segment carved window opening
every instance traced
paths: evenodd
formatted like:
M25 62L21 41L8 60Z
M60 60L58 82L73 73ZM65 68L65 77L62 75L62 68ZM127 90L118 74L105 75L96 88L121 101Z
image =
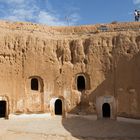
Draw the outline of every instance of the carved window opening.
M104 103L102 107L103 115L104 118L110 118L110 111L111 113L110 109L110 105L108 103Z
M85 90L85 77L81 75L77 77L77 87L78 91L82 91Z
M55 102L55 115L62 115L62 103L61 99L57 99Z
M6 101L2 100L1 102L0 100L0 118L4 117L5 119L6 115Z
M31 81L31 89L34 90L38 91L39 90L39 86L38 79L36 78L32 78Z

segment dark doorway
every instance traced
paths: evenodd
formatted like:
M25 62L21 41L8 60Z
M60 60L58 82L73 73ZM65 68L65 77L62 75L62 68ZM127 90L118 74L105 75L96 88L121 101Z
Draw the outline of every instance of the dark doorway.
M36 78L32 78L31 81L31 89L34 90L38 90L38 79Z
M78 76L77 81L77 89L80 91L85 90L85 80L84 76Z
M62 115L62 103L61 99L57 99L55 102L55 115Z
M6 117L6 101L0 101L0 118L5 117Z
M110 105L108 103L104 103L102 107L103 115L103 117L108 118L110 118Z

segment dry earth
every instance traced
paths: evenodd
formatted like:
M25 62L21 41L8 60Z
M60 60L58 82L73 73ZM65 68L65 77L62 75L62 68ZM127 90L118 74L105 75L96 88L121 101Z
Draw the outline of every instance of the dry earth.
M43 115L27 115L11 116L9 120L1 119L0 120L0 140L140 140L140 120L136 120L120 118L119 117L117 121L107 119L101 120L96 120L96 117L91 115L85 116L77 116L69 115L67 119L63 119L59 116L53 117L47 115L49 114L45 114Z

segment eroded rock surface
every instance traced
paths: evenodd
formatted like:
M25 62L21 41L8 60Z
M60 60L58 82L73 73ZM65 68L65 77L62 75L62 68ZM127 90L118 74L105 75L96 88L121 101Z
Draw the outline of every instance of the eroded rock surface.
M110 103L111 109L117 110L112 114L128 117L140 118L140 52L139 54L140 46L140 23L127 23L109 24L105 25L108 30L103 32L100 28L103 25L97 25L73 27L52 27L28 23L13 23L1 21L0 32L0 92L1 100L6 100L7 106L7 114L12 113L29 113L50 112L52 98L60 98L63 102L63 112L71 112L76 113L83 112L87 114L92 113L98 113L97 97L113 97L115 100L115 107ZM78 76L84 77L85 83L79 85L81 89L78 89ZM37 79L38 81L37 89L31 86L32 79ZM104 98L102 103L106 102L111 103Z

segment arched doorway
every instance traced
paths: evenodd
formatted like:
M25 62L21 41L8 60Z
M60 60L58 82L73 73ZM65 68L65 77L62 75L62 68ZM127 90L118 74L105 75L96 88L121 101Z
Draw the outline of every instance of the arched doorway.
M62 103L61 99L57 99L55 102L55 115L62 115Z
M4 117L5 119L6 115L6 101L2 100L0 102L0 118Z
M81 75L77 77L77 89L80 91L85 90L85 80L84 76L81 76Z
M38 90L39 88L37 87L39 87L38 83L38 79L36 78L32 78L31 81L31 89L34 90Z
M104 103L102 107L102 111L104 119L105 118L110 118L110 113L111 115L110 109L110 105L108 103Z

